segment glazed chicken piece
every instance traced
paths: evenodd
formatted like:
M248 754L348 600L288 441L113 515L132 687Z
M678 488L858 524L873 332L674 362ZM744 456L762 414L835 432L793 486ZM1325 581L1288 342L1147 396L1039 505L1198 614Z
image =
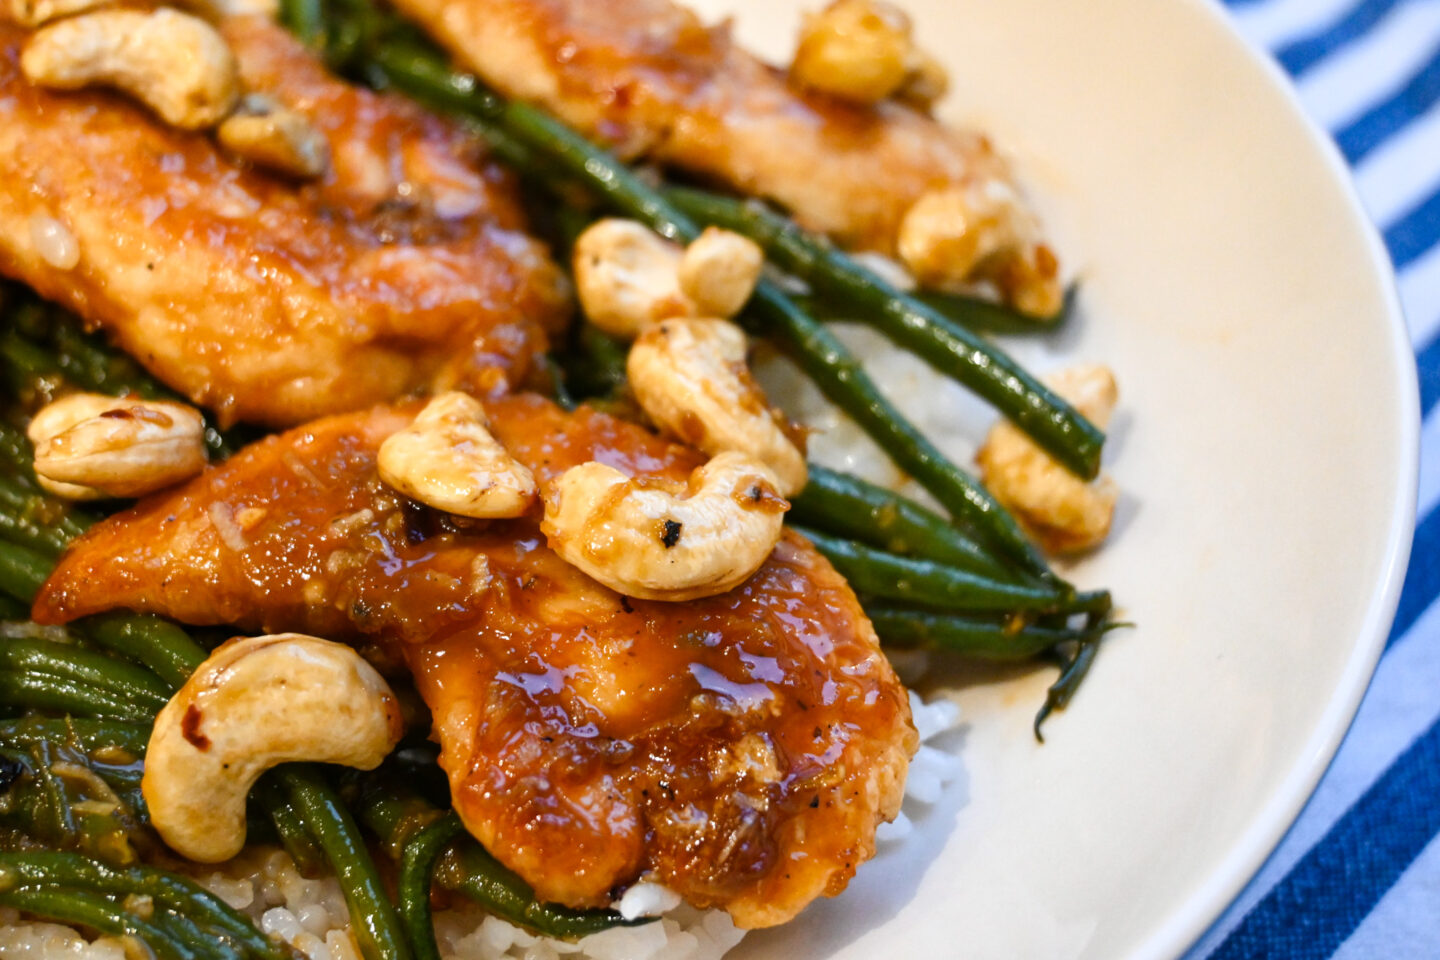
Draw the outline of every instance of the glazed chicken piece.
M902 217L921 196L941 188L994 180L1009 184L1008 168L984 136L946 128L917 109L890 100L866 107L792 89L782 74L734 44L727 23L707 28L694 13L668 0L394 0L399 7L494 88L508 96L538 104L629 158L646 157L778 202L808 228L829 234L845 246L894 254ZM1035 304L1037 313L1059 305L1055 257L1042 243L992 277L1009 298Z
M337 81L283 29L260 18L236 18L221 26L249 91L264 93L305 115L327 138L332 162L320 180L301 184L254 169L226 155L207 134L176 131L122 95L100 91L52 92L29 84L18 67L25 32L0 22L0 270L99 326L159 378L228 421L239 419L283 426L393 398L419 386L461 384L483 392L523 380L534 356L567 313L565 283L540 244L524 236L513 181L487 160L467 133L397 97L375 95ZM76 263L42 239L58 226L79 247Z
M471 832L546 899L576 906L600 906L642 876L662 881L696 905L725 907L742 927L785 922L818 895L836 895L873 850L875 826L898 812L909 758L917 745L906 698L849 586L807 542L788 534L753 578L727 594L685 603L644 602L619 596L569 566L546 546L535 516L460 528L449 518L399 499L378 481L375 463L379 443L411 421L417 406L336 417L260 442L172 493L158 495L102 523L72 546L35 603L38 622L62 622L110 608L152 611L193 623L315 633L405 660L432 714L456 808ZM568 415L539 397L520 395L487 403L496 436L546 489L566 468L594 458L635 476L684 478L702 459L637 427L585 409Z

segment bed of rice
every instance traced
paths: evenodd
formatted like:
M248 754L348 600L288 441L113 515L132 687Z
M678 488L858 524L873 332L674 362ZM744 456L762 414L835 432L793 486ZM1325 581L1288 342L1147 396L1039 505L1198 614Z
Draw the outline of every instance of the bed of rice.
M656 884L642 883L631 889L615 907L630 916L661 916L660 922L605 931L574 943L538 937L469 905L436 913L436 932L443 958L454 960L718 960L744 936L722 911L699 911L680 903L678 896ZM196 878L220 898L252 917L263 931L282 938L311 960L361 960L348 928L348 912L337 881L329 877L310 879L300 876L288 855L276 848L253 849L221 870L196 874ZM881 856L902 856L912 820L938 799L945 785L960 774L960 759L926 742L959 724L959 710L951 701L940 699L927 704L911 692L914 721L923 742L907 775L905 808L895 822L880 827ZM124 941L106 936L90 942L75 929L51 923L21 921L16 911L0 908L0 956L8 960L47 960L64 957L79 960L135 960Z

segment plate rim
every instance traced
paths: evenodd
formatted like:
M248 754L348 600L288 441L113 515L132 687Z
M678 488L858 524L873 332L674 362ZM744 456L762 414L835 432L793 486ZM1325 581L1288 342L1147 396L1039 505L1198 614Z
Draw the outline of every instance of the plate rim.
M1219 865L1180 906L1131 952L1131 960L1167 960L1184 956L1214 926L1265 864L1300 816L1333 761L1354 720L1378 664L1394 620L1410 557L1417 514L1421 421L1415 353L1398 293L1397 274L1379 231L1363 204L1350 168L1330 135L1309 114L1294 83L1268 51L1249 41L1222 0L1182 0L1209 17L1244 54L1259 76L1296 116L1344 202L1352 226L1363 239L1371 275L1378 281L1385 313L1386 342L1400 378L1396 385L1397 417L1389 426L1395 431L1399 456L1390 492L1395 504L1385 535L1381 576L1369 593L1360 631L1324 713L1287 773Z

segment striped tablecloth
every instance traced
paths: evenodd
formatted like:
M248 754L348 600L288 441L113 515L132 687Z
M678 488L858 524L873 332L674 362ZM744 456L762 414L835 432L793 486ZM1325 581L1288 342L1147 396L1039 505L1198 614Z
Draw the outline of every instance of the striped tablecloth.
M1248 888L1187 956L1186 960L1341 958L1348 960L1440 958L1440 602L1440 414L1434 409L1440 396L1440 0L1229 0L1228 12L1250 41L1272 52L1293 80L1309 113L1332 134L1351 166L1362 198L1380 230L1392 257L1418 363L1423 421L1418 521L1409 569L1394 626L1371 687L1338 756L1298 821Z

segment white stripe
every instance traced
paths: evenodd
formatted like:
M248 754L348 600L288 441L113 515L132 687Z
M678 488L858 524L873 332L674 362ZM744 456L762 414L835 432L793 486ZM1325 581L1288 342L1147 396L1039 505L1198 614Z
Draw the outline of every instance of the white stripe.
M1273 49L1316 34L1342 19L1356 5L1356 0L1271 0L1267 2L1233 8L1230 12L1241 31L1250 41L1264 48Z
M1398 292L1407 321L1412 342L1418 347L1427 346L1440 332L1440 245L1436 245L1409 265L1398 277ZM1437 457L1440 453L1431 453Z
M1412 122L1369 155L1354 171L1356 185L1371 216L1383 229L1407 213L1440 187L1440 104Z
M1352 728L1320 786L1294 826L1252 882L1185 959L1200 960L1219 945L1260 899L1271 890L1416 738L1438 719L1435 691L1440 688L1440 603L1434 603L1382 660ZM1440 450L1429 447L1430 459L1435 459Z
M1440 838L1431 841L1391 889L1365 918L1353 934L1332 956L1332 960L1433 960L1436 954L1436 905L1440 900Z
M1313 118L1327 129L1336 130L1353 120L1403 86L1434 53L1436 40L1440 37L1440 4L1429 0L1419 0L1397 6L1368 32L1330 55L1301 77L1298 87L1301 98Z

